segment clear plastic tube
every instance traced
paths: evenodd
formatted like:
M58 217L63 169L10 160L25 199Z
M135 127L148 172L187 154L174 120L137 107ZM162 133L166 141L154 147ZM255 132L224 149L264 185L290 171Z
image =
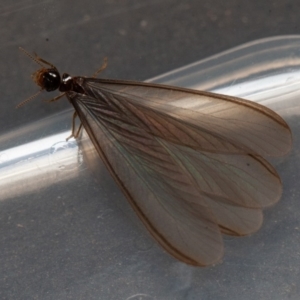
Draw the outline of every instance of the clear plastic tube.
M223 94L234 95L259 102L275 110L288 121L292 117L299 114L298 100L299 96L300 68L300 36L285 36L259 40L254 42L245 44L214 56L149 80L153 82L189 87L196 89L208 90ZM0 137L1 150L0 155L0 199L3 200L16 197L21 197L26 194L38 191L57 182L61 182L84 176L83 170L92 167L102 169L103 167L85 133L80 141L85 149L83 153L78 146L78 141L72 139L67 142L66 137L70 136L72 110L71 109L21 128Z

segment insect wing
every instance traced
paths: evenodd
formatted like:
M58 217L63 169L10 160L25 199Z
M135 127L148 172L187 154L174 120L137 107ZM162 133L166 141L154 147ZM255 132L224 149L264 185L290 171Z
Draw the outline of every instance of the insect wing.
M235 98L226 97L226 101L214 94L169 87L169 92L166 87L141 83L116 81L105 80L85 79L84 87L87 94L98 100L84 104L87 110L93 114L95 118L102 118L114 126L121 127L125 135L126 122L137 128L142 129L147 133L161 139L171 155L177 153L173 158L183 166L188 174L193 177L201 191L209 195L215 195L225 199L235 205L251 208L260 208L272 205L279 200L282 191L280 179L275 169L259 155L245 152L244 133L242 132L236 135L237 129L244 126L244 119L239 123L239 115L235 121L233 117L220 119L225 128L230 123L236 123L232 133L231 126L227 128L226 136L233 136L232 141L227 141L211 128L209 132L201 127L175 118L175 114L183 119L187 113L198 114L199 122L206 123L205 118L211 118L204 113L197 113L207 100L207 96L211 98L210 102L216 102L217 106L225 102L231 108L234 101L238 101L236 106L250 115L253 113L262 125L256 127L260 129L248 134L248 141L255 140L257 134L264 135L266 140L275 142L275 138L270 138L268 134L276 129L279 137L287 143L282 145L277 141L278 147L269 149L269 155L279 155L279 151L286 152L291 146L291 136L289 127L282 118L272 111L260 105L247 101ZM177 106L173 106L175 100L171 103L170 97L177 99L181 98L182 106L185 98L191 107L191 99L193 97L195 112ZM212 148L210 152L206 151L207 145ZM237 136L242 136L242 142L238 141ZM249 151L255 152L254 144ZM167 105L164 104L163 97L165 97ZM253 127L257 126L254 119ZM218 143L219 149L214 148ZM151 95L155 95L155 102ZM218 122L215 117L212 121ZM160 103L155 108L154 104ZM140 88L140 94L136 93ZM238 104L243 101L243 105ZM119 88L124 85L122 90Z
M292 143L290 128L281 117L270 109L256 103L238 98L206 92L167 86L136 82L87 78L84 83L87 93L96 98L106 98L122 104L121 110L128 109L136 120L140 119L142 124L147 131L166 140L185 145L192 148L211 152L224 153L242 153L272 156L281 156L289 151Z
M217 262L221 257L223 253L222 237L219 228L215 219L198 190L174 159L168 152L158 138L131 124L129 120L124 118L122 124L118 124L118 117L112 113L110 118L106 115L102 116L99 110L90 109L95 105L97 106L97 99L78 94L71 98L77 112L83 124L104 162L119 185L136 212L155 239L171 254L180 260L192 265L208 265Z
M247 154L246 149L253 153L257 147L257 152L267 152L272 155L278 155L287 151L291 142L291 138L288 126L277 114L258 105L254 105L242 100L235 105L241 109L253 114L259 121L259 126L252 121L253 127L243 120L233 118L231 110L235 110L232 98L227 100L228 106L221 118L215 116L206 120L203 110L214 110L205 103L210 96L210 103L216 98L216 106L222 106L222 101L212 94L203 94L181 89L170 90L156 86L136 83L129 85L114 81L85 79L84 87L87 95L71 92L67 94L74 106L84 126L103 160L131 204L143 222L152 234L168 252L184 262L195 265L207 265L217 262L224 252L220 232L235 235L243 235L256 231L262 223L262 213L260 209L277 201L281 194L281 182L274 168L266 161L257 155ZM268 147L260 143L263 133L267 136L275 130L280 130L281 138L287 143L283 146L271 147L276 137L267 138ZM260 142L250 147L245 140L245 133L236 133L246 127L246 123L255 133L247 131L250 136L247 140ZM208 123L221 120L218 126L208 130ZM221 136L217 130L221 123L230 124L223 130ZM203 151L202 141L205 142L205 151L208 147L212 152ZM199 125L196 121L196 116L203 119ZM226 137L233 133L233 138L228 141ZM186 98L189 104L183 104ZM187 118L191 114L191 123ZM221 150L217 154L217 145Z

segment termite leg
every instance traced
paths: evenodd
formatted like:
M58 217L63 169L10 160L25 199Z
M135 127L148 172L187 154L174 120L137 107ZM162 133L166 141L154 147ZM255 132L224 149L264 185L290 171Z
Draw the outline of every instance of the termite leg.
M64 96L65 96L65 93L63 93L49 100L45 100L45 102L50 102L48 103L53 102L54 102L58 100Z
M82 123L80 123L79 127L76 133L75 132L75 122L76 118L78 115L76 111L74 111L72 119L72 131L71 135L67 138L66 139L67 142L70 138L74 137L76 140L82 128Z
M75 139L77 139L80 133L80 131L81 131L83 126L81 122L76 133L74 136Z
M94 78L97 77L98 74L104 70L107 66L107 62L108 60L106 56L103 61L103 63L101 67L94 73L92 77Z

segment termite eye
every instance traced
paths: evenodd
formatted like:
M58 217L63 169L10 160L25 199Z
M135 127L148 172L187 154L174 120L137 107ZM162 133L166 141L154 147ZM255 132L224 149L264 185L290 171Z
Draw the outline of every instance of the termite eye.
M42 77L43 85L44 89L47 91L53 91L59 88L61 81L60 75L58 71L56 70L48 70L48 71L44 73Z

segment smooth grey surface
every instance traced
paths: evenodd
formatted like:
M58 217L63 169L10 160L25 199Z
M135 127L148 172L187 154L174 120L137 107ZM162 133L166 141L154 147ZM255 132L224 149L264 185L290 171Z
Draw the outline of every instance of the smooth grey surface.
M300 238L295 223L291 224L286 216L282 219L282 209L293 212L293 220L297 220L293 206L297 207L297 198L287 206L282 202L267 213L276 224L276 219L282 220L279 226L269 221L265 229L271 232L278 230L280 239L289 227L296 230L284 242L271 240L275 235L271 235L269 240L263 239L259 233L236 249L236 241L227 239L227 253L230 264L234 265L235 258L244 260L243 265L237 264L228 275L228 263L205 269L195 269L176 262L165 253L145 234L144 228L140 225L121 194L109 177L103 176L100 187L96 179L94 185L92 175L87 172L85 181L75 182L77 197L73 199L74 182L69 186L64 182L48 188L44 193L53 197L46 200L38 193L0 203L1 245L2 274L0 284L0 299L199 299L198 294L204 299L275 299L298 299L299 287L295 278L299 278L298 264L294 265L292 260L299 257L299 252L284 257L286 244ZM109 66L103 77L144 80L239 44L265 36L289 33L298 33L299 11L295 1L229 1L225 3L220 1L105 1L29 1L17 2L1 1L1 41L0 52L2 100L0 106L0 132L4 133L59 111L69 105L63 101L50 105L37 100L18 110L13 107L37 90L29 76L37 67L16 49L21 46L30 51L36 51L39 55L55 64L60 70L81 75L89 75L101 65L104 56L108 56ZM251 263L263 250L272 252L272 245L281 245L277 256L270 256L267 270L264 264L259 266ZM124 231L132 233L118 242L102 239L100 235L122 236ZM281 268L270 268L270 262L280 260ZM278 273L278 282L270 281L268 274ZM298 193L294 186L288 186L290 193ZM251 248L250 258L243 256ZM50 95L43 95L42 99L50 99ZM106 224L115 224L108 228ZM99 200L99 193L104 196Z

